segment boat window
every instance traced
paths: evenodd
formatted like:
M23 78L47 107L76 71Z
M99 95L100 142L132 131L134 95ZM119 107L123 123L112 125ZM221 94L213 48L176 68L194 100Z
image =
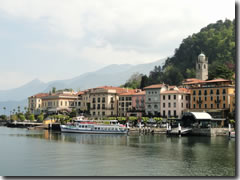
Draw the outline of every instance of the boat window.
M98 130L100 130L100 127L98 127Z
M87 126L84 127L87 128Z
M97 130L97 127L95 127L95 130Z

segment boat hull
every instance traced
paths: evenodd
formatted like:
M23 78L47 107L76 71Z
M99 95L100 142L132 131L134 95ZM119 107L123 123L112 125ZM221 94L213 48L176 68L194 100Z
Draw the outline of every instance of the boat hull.
M61 132L68 133L75 133L90 134L125 134L129 131L126 130L122 131L113 131L97 130L87 129L69 128L65 126L62 126L61 124Z

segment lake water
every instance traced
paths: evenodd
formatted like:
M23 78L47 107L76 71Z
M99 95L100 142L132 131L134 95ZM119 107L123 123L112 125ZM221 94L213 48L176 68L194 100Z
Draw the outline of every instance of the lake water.
M129 136L125 135L98 135L61 133L57 132L29 130L23 129L0 127L0 175L3 176L235 176L235 139L230 140L226 137L166 137L166 135L133 135Z

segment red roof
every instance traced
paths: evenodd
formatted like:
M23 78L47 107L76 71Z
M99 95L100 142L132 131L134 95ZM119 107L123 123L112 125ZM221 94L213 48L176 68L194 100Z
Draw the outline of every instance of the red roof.
M144 91L143 91L133 94L137 96L138 95L145 95L147 93Z
M77 92L77 95L81 95L84 94L84 91L81 91Z
M219 79L215 79L206 81L206 83L210 83L221 82L230 82L230 80L223 79L221 78L217 78Z
M152 89L161 88L165 85L163 84L153 84L155 85L151 85L144 88L145 89Z
M39 98L49 96L49 94L47 93L39 93L32 96L33 97Z
M185 88L180 88L177 90L170 90L164 91L160 94L190 94L190 90L189 90Z

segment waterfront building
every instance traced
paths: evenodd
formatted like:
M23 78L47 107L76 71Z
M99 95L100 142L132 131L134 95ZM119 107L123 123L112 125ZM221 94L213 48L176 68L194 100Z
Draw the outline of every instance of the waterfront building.
M119 94L127 92L132 90L130 90L123 88L108 86L104 86L100 87L89 89L90 107L90 112L91 116L101 118L101 117L110 116L117 116L118 114L118 106Z
M78 98L75 102L75 107L78 113L85 113L90 114L90 95L89 90L84 90L86 91L79 91L77 94Z
M167 86L164 84L154 84L156 85L151 85L144 88L145 92L146 90L145 97L145 111L147 115L154 116L160 116L160 111L161 113L160 106L160 101L161 101L160 97L160 93L167 90Z
M73 109L71 108L75 108L75 102L78 98L77 94L73 91L64 91L60 90L62 91L58 91L55 93L49 94L48 96L42 97L42 111L48 113L56 113L60 111L67 111L69 112Z
M202 80L207 80L208 78L208 59L202 52L198 57L196 64L196 78Z
M230 100L233 95L234 97L235 87L232 83L232 81L223 79L213 79L215 80L210 80L197 84L196 85L191 87L191 110L198 111L204 111L208 112L214 117L226 117L228 112L230 111L230 106L231 102Z
M131 113L136 115L137 116L142 116L143 113L145 113L145 102L146 92L144 91L140 91L142 92L138 92L134 94L133 93L132 100L132 109Z
M127 116L129 111L130 112L133 111L133 99L134 95L135 95L142 90L138 89L134 90L128 90L128 92L123 93L119 94L119 98L118 115L121 116Z
M42 98L47 96L50 94L46 93L40 93L36 94L32 96L28 97L28 109L30 113L36 114L36 115L41 113L42 107Z
M161 92L160 97L161 97L160 106L160 115L163 117L170 117L181 118L182 114L190 107L190 90L189 90L185 88L179 88L175 86L170 86L169 85L168 90Z

